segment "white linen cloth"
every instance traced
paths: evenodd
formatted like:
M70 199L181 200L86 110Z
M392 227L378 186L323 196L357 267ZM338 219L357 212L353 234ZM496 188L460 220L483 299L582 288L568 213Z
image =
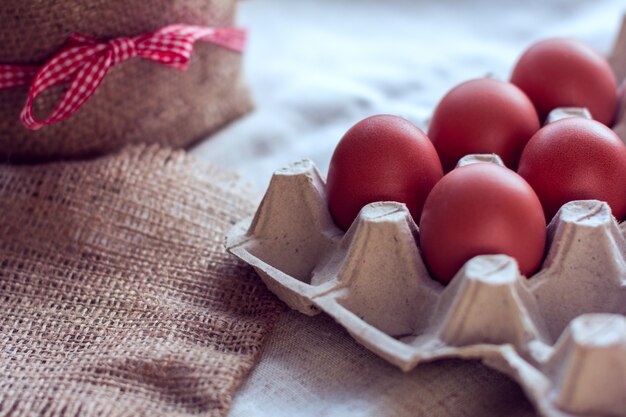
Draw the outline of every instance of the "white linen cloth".
M306 157L311 158L325 175L334 146L349 127L366 116L383 112L400 115L423 127L442 95L460 82L488 74L507 79L517 58L532 42L547 37L574 37L584 41L603 53L609 52L626 8L626 0L587 1L449 0L434 2L404 0L250 0L241 2L240 22L250 29L250 43L245 59L246 74L257 104L257 110L196 147L195 156L239 171L261 197L274 169ZM406 375L357 344L341 327L323 315L310 318L291 311L283 314L264 350L260 362L234 400L231 417L333 416L531 416L536 415L520 390L511 380L474 362L446 361L422 365Z

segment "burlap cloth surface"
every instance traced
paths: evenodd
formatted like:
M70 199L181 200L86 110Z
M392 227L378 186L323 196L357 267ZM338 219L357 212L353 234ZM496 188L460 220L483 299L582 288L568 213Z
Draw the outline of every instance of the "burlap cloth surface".
M157 143L173 147L187 146L205 137L251 109L249 93L242 82L241 71L242 54L204 42L196 42L189 68L182 72L151 61L135 58L111 68L98 90L79 111L66 120L35 131L26 128L19 122L19 116L27 98L28 87L0 90L0 161L22 162L85 158L117 150L129 143ZM212 27L234 27L238 0L75 0L53 1L29 0L3 0L0 7L0 64L27 65L40 65L57 53L72 33L76 32L103 40L119 37L131 37L152 32L169 24L205 25ZM35 101L35 114L42 119L50 113L63 90L60 85Z
M192 162L184 153L139 145L113 155L90 161L29 166L0 165L0 416L225 416L235 390L250 369L280 306L249 268L225 253L222 237L232 223L253 209L232 177L219 170Z

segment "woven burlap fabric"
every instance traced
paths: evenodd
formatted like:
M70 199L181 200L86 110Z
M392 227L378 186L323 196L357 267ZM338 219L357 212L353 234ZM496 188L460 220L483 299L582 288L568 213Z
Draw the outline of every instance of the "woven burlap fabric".
M20 123L19 116L27 97L28 88L0 90L0 158L5 161L39 161L89 157L118 149L128 143L157 143L177 147L188 146L250 110L251 106L249 95L241 80L241 54L203 42L197 41L188 70L181 72L156 63L134 58L112 68L94 96L71 118L36 131L29 130ZM41 64L58 52L70 35L76 32L102 39L129 37L151 32L169 24L178 23L216 27L233 27L238 0L78 0L56 1L26 0L4 0L0 9L0 64ZM36 114L42 118L50 112L63 90L58 87L36 101Z
M0 405L0 416L224 416L228 411L232 395L253 364L263 339L275 320L280 305L249 268L224 252L223 236L235 221L253 210L230 175L188 160L185 154L153 147L130 147L119 154L89 161L27 166L0 166Z

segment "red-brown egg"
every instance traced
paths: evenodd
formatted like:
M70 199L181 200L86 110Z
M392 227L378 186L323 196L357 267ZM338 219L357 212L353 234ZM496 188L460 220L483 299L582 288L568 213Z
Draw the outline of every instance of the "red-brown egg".
M331 160L327 180L327 194L329 209L336 224L344 230L348 229L362 207L371 202L384 201L404 202L415 220L419 220L423 204L429 192L443 174L441 164L434 148L427 136L415 125L400 117L389 115L378 115L364 119L348 130L337 146Z
M540 201L530 185L520 176L510 169L491 163L475 163L454 169L440 180L433 189L425 202L420 222L420 244L425 262L432 276L444 283L448 283L466 262L476 255L505 254L515 258L523 275L530 276L538 270L543 258L546 241L546 225Z
M605 58L588 46L578 41L569 39L548 39L535 43L521 56L512 73L511 82L525 92L534 104L543 122L551 110L558 107L587 107L594 119L608 126L613 123L617 109L617 84L615 76L609 64Z
M521 152L529 139L540 127L539 119L532 103L522 91L512 84L494 79L485 78L467 81L452 89L438 104L430 123L428 134L440 157L445 172L452 170L460 158L468 154L487 153L494 153L500 156L506 166L516 169Z
M595 199L607 202L616 218L621 220L626 214L626 146L612 130L598 122L582 118L566 118L546 125L533 136L527 145L521 157L518 172L535 190L541 201L548 221L554 216L562 205L573 200Z

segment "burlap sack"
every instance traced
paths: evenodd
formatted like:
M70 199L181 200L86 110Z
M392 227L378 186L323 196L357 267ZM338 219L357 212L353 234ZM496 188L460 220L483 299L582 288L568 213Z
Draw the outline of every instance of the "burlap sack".
M133 147L115 155L91 161L35 166L0 166L0 402L0 416L225 416L233 393L254 362L263 339L277 316L280 305L249 268L224 252L223 235L238 218L251 212L252 207L232 184L232 178L213 168L204 168L186 159L185 154L152 147Z
M174 147L187 146L213 132L252 108L249 96L241 81L240 68L241 54L202 42L196 42L189 69L181 72L156 63L136 58L113 67L96 93L78 112L65 121L47 126L37 131L27 130L18 119L27 97L27 88L0 90L0 160L15 162L89 157L118 149L124 144L141 142L165 144ZM105 39L123 36L130 37L151 32L169 24L178 23L216 27L233 27L237 0L68 0L64 1L4 0L0 9L0 64L39 65L54 55L73 32ZM37 100L35 115L48 114L63 90L59 86L50 94Z

